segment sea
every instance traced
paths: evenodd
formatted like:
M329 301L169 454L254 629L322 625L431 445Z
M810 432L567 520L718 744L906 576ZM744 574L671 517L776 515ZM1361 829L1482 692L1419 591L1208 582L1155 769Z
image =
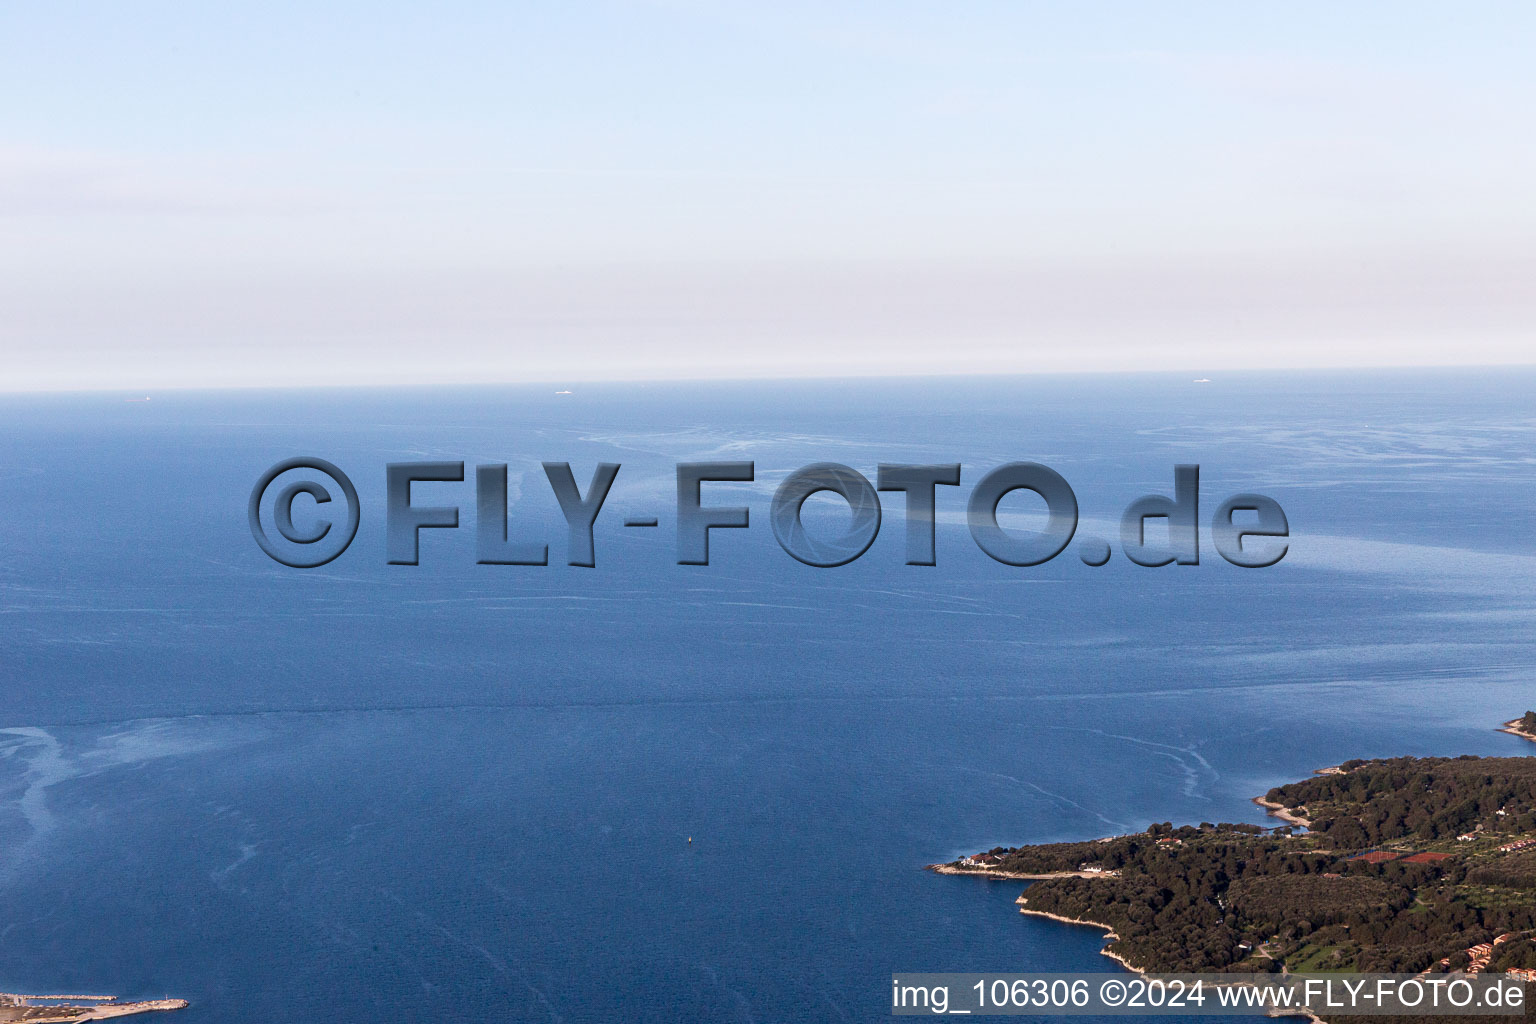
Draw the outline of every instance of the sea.
M888 1018L893 973L1111 971L1099 931L1019 915L1020 883L937 876L922 867L992 847L1123 834L1159 821L1273 823L1251 798L1350 757L1536 753L1496 726L1536 705L1536 371L1492 369L1072 376L759 382L621 383L392 390L264 390L4 396L0 407L0 990L188 998L176 1022L463 1021L874 1021ZM840 462L874 480L880 463L961 463L961 486L937 488L936 565L906 565L904 499L886 492L880 534L862 558L833 569L801 564L777 543L767 515L776 487L798 468ZM1074 489L1084 535L1114 542L1108 565L1087 566L1074 545L1043 566L1006 566L981 552L965 525L969 490L988 470L1015 460L1049 465ZM246 506L267 467L297 455L327 459L356 483L361 521L353 544L326 566L299 570L272 560L254 542ZM1139 496L1171 493L1177 464L1200 465L1200 564L1141 567L1123 557L1118 517ZM415 484L413 503L459 507L460 528L421 530L419 565L388 564L385 466L412 461L464 461L466 481ZM705 483L704 505L749 507L749 527L711 531L709 566L677 564L676 464L751 460L754 481ZM1208 518L1229 494L1268 495L1289 521L1286 557L1262 570L1229 565L1213 547ZM508 537L549 543L548 566L476 564L475 466L508 465ZM568 566L567 531L541 462L567 462L584 492L598 462L621 465L594 529L594 567ZM847 508L826 492L806 501L807 531L843 529ZM1045 520L1032 493L1004 498L1003 526L1026 532ZM296 523L335 519L332 506L298 499Z

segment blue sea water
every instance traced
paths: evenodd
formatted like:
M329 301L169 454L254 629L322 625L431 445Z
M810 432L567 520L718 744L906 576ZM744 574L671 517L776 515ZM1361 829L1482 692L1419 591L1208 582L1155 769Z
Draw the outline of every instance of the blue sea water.
M991 846L1116 834L1157 821L1264 821L1251 796L1353 755L1536 753L1494 726L1534 705L1536 372L1500 371L1232 375L1199 386L1180 376L575 386L367 392L238 392L0 398L0 989L187 997L187 1023L350 1019L586 1021L865 1021L885 1018L895 971L1107 970L1098 932L1018 916L1018 885L934 876L921 865ZM1044 567L1009 568L981 555L963 525L964 498L985 469L1020 458L1047 463L1071 481L1083 511L1082 533L1114 538L1119 510L1145 492L1171 493L1175 463L1200 463L1205 517L1226 494L1258 490L1284 505L1293 534L1287 558L1269 570L1238 570L1217 557L1203 528L1200 566L1088 568L1070 551ZM874 475L878 462L962 462L963 487L939 489L938 566L905 566L902 504L888 495L881 537L862 559L836 570L804 567L777 547L765 514L775 485L794 468L830 459ZM550 540L550 567L476 566L472 482L417 485L417 503L460 505L462 529L423 532L419 567L385 564L384 464L422 458L509 463L512 536ZM291 570L262 555L246 527L247 494L268 465L301 453L329 458L357 481L364 515L353 547L323 569ZM753 459L755 483L707 485L707 503L750 505L752 527L713 534L709 567L675 565L675 462ZM565 566L564 527L539 462L570 461L582 486L599 460L623 464L596 531L597 568ZM1035 515L1017 494L1004 507L1018 524ZM624 529L629 516L657 515L659 530Z

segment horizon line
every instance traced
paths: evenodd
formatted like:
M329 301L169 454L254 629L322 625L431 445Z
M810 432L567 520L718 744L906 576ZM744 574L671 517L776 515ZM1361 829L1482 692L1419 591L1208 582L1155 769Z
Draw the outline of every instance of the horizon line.
M874 373L830 373L826 372L642 377L539 377L487 379L462 378L413 382L406 380L366 382L323 381L242 383L212 382L119 385L99 384L26 387L10 387L0 384L0 396L181 393L221 391L426 390L509 387L643 385L705 383L729 384L942 379L946 380L1057 377L1172 376L1194 373L1193 383L1211 373L1241 376L1301 373L1334 374L1369 372L1536 370L1536 358L1523 362L1479 363L1423 362L1234 367L1151 369L1055 369L991 371L893 371Z

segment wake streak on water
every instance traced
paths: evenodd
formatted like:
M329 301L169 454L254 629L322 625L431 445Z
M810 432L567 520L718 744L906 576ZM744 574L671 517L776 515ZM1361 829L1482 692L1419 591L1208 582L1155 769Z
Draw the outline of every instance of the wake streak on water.
M1050 800L1092 816L1113 828L1126 829L1131 827L1125 822L1114 820L1091 808L1072 800L1064 795L1050 791L1033 782L1000 772L979 769L962 764L937 766L945 771L976 775L988 778L996 779L1027 788L1045 797Z
M23 841L10 845L0 866L0 882L10 882L18 870L41 853L41 848L59 825L48 801L48 791L61 783L166 757L210 750L237 742L240 734L227 728L193 730L174 720L155 719L129 723L112 732L97 736L94 747L74 754L48 729L36 726L0 728L0 735L17 738L0 744L0 757L21 762L19 786L0 788L0 793L19 790L19 795L8 806L0 804L0 811L13 810L20 814L30 832Z
M1166 757L1176 762L1185 774L1185 782L1182 793L1186 796L1195 797L1200 795L1200 776L1203 771L1213 783L1219 777L1219 773L1192 747L1179 747L1131 736L1103 732L1095 729L1089 731L1103 736L1153 748L1161 756ZM1198 767L1190 765L1185 756L1195 761Z
M53 816L47 805L46 794L47 788L76 774L63 756L58 741L45 729L33 727L0 729L0 733L21 737L5 750L7 756L23 755L27 765L24 775L25 787L16 805L32 830L28 843L37 841L55 828ZM28 750L37 751L27 757Z

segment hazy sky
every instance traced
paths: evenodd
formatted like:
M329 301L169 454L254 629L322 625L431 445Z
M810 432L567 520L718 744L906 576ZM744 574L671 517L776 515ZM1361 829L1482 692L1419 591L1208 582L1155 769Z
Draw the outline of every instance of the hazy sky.
M1536 7L1528 3L901 3L239 3L10 0L0 17L0 389L871 374L1536 362L1536 64Z

